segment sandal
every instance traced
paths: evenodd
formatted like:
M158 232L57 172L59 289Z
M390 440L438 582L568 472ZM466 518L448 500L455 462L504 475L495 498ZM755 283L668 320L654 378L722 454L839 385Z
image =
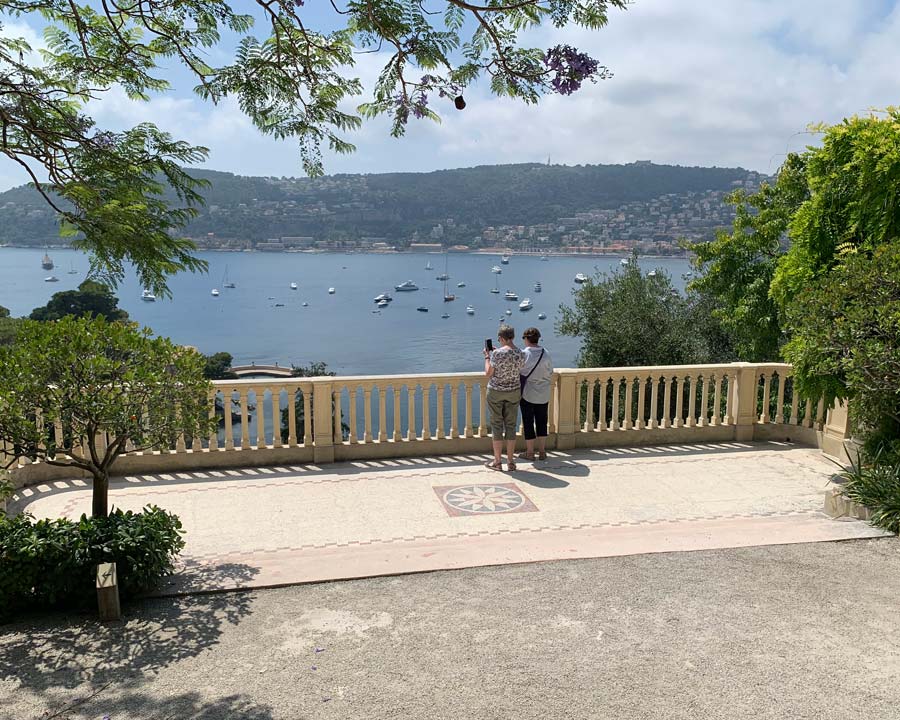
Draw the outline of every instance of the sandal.
M502 463L497 463L493 461L489 461L485 463L485 467L492 470L502 472L503 468L502 467Z
M522 452L518 454L518 458L532 461L536 460L534 455L528 455L527 452Z
M544 461L547 459L547 456L546 452L541 452L539 455L539 460Z
M508 472L512 472L516 471L516 464L513 462L508 462Z

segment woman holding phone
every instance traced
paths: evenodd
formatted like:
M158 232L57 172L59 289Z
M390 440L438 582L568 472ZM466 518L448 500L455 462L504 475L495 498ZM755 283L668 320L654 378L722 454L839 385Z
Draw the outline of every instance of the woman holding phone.
M499 348L493 349L489 339L484 349L485 367L485 375L488 379L486 398L490 412L493 444L493 460L485 464L489 469L502 471L502 456L505 442L506 446L509 472L516 470L515 458L516 424L521 393L520 373L525 361L525 354L514 345L515 331L511 326L501 325L498 332Z

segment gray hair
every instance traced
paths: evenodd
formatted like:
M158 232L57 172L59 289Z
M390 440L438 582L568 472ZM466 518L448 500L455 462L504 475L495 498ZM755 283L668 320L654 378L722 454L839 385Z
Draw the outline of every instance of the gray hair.
M510 326L505 324L501 324L498 331L498 337L502 339L507 341L515 339L515 332L514 328Z

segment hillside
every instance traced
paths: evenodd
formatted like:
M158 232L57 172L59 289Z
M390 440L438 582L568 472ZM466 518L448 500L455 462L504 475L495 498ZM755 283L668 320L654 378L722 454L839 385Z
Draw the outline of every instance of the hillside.
M208 180L211 186L204 191L207 204L185 232L192 237L205 238L209 232L222 241L233 240L250 244L284 236L310 236L318 240L353 240L369 236L384 237L393 243L406 244L415 233L434 238L434 227L441 224L440 239L470 242L492 226L525 226L556 223L558 219L594 210L611 210L627 205L647 203L668 195L721 194L740 184L759 182L759 175L740 168L701 168L635 163L626 165L551 166L534 164L488 166L423 173L394 173L370 175L335 175L317 179L248 177L207 170L191 171L194 176ZM41 244L58 242L54 216L35 191L23 186L0 194L0 244Z

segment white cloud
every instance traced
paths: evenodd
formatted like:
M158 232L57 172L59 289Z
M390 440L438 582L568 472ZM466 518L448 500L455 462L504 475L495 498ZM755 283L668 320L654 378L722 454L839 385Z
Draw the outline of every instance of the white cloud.
M571 97L548 96L536 107L490 96L482 85L467 92L468 107L461 112L434 97L431 103L443 114L442 124L412 120L405 138L392 139L387 119L373 120L348 138L359 148L353 156L327 156L328 172L379 172L427 170L495 163L527 162L614 163L643 159L689 165L736 165L772 172L787 153L816 140L803 132L810 122L837 122L843 117L900 102L900 43L900 0L868 0L859 4L838 0L637 0L626 12L612 11L608 28L594 33L575 28L539 28L528 39L542 48L564 42L586 50L615 72L614 79L587 86ZM96 107L97 120L118 128L148 119L187 141L211 147L209 167L246 174L295 175L302 171L294 142L280 142L260 135L230 100L214 108L189 95L187 86L146 104L129 102L122 93L111 93ZM358 56L357 72L370 88L385 57L372 54ZM0 184L13 173L0 164Z

